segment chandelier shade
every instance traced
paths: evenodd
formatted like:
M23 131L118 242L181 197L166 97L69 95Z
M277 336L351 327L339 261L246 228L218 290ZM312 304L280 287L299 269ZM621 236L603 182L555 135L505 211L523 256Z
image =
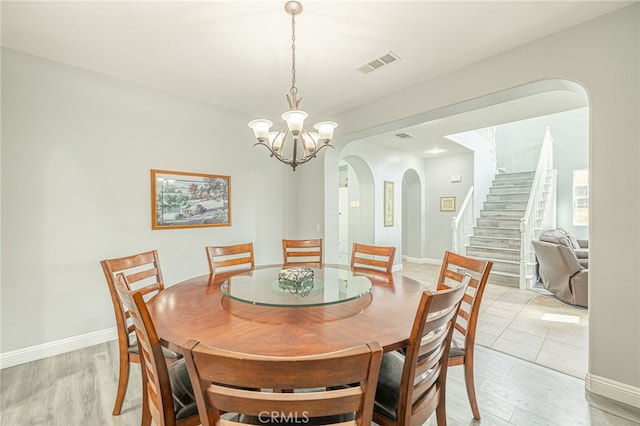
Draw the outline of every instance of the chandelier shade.
M334 147L330 145L337 123L330 121L323 121L314 125L315 132L310 132L305 129L304 122L308 118L308 114L298 108L301 100L297 95L295 63L296 58L295 53L296 49L295 42L295 17L302 12L302 5L297 1L288 1L285 5L285 11L291 15L292 41L292 74L290 94L286 96L290 109L282 114L281 119L287 124L278 131L271 131L272 121L265 119L256 119L247 124L253 131L257 141L254 146L259 145L264 146L271 152L271 156L286 164L290 165L295 172L297 166L315 158L320 150L326 147Z

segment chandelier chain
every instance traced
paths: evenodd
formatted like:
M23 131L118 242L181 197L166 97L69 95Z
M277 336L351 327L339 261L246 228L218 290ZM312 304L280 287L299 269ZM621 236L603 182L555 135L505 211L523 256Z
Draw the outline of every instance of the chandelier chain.
M292 38L291 36L292 44L292 85L290 91L295 102L295 96L297 93L297 87L295 86L296 80L296 68L295 63L296 58L295 49L296 51L295 42L296 39L295 34L295 12L291 12L292 20Z

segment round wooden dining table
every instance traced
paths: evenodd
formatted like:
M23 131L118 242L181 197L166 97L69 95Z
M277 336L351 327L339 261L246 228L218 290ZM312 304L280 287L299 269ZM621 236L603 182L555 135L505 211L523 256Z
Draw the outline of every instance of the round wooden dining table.
M385 353L406 346L421 294L427 288L414 280L403 276L400 272L389 275L354 271L354 275L365 276L371 283L370 290L359 296L328 304L279 306L251 302L231 297L225 291L230 274L205 275L186 280L166 288L146 303L159 337L164 345L177 352L187 340L193 338L207 345L238 352L270 356L295 356L312 355L340 350L359 345L371 340L376 340L383 346ZM257 266L255 271L242 274L253 274L262 269L271 269L277 278L280 265ZM322 269L341 269L349 271L347 266L327 265Z

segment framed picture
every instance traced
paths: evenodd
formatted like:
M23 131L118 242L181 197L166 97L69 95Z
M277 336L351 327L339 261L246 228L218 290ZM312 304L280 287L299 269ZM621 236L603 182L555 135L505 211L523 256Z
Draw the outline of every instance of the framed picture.
M151 184L152 230L163 229L188 228L202 227L231 226L231 185L229 176L161 170L151 170Z
M440 200L440 211L447 212L455 212L456 197L450 196L446 197L441 197Z
M394 183L390 181L384 181L384 227L394 226Z

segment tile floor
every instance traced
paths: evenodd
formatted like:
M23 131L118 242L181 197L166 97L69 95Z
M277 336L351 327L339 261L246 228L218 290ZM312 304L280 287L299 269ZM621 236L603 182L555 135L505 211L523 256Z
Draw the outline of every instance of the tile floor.
M566 304L543 290L537 291L525 291L515 288L493 284L489 282L486 287L481 306L476 339L476 344L502 352L579 378L584 380L587 370L587 309ZM401 273L422 283L431 289L435 288L440 266L405 262Z

